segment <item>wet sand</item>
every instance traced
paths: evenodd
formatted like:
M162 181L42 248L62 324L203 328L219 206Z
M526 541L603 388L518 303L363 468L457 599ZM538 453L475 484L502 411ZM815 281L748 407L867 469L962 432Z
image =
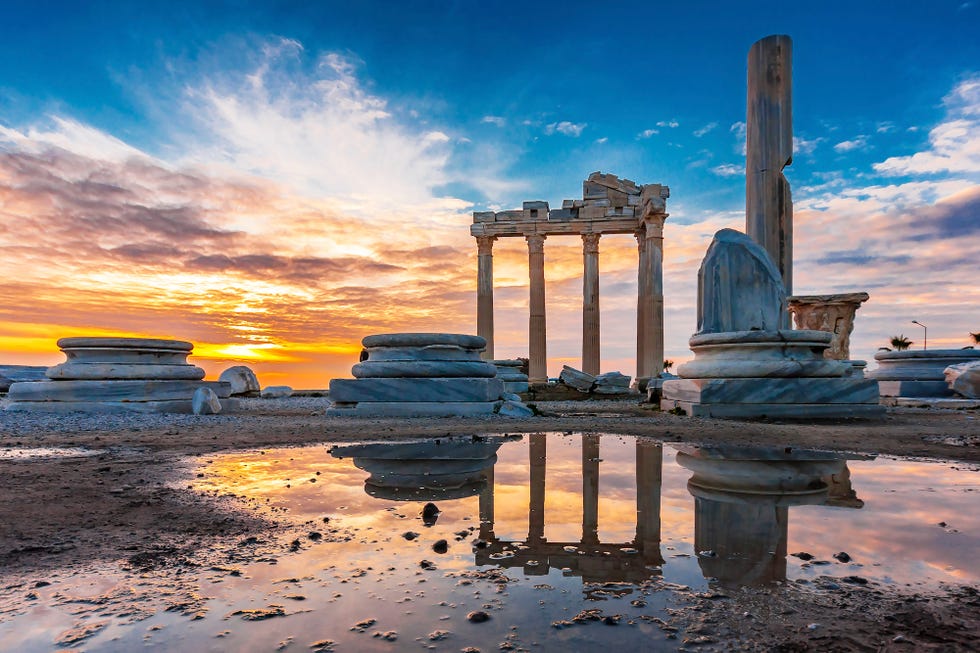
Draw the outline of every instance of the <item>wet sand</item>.
M245 511L237 498L191 492L187 486L193 472L187 457L237 450L337 442L488 433L597 432L645 436L667 442L756 444L962 461L975 468L980 461L980 415L979 411L891 410L883 421L811 424L713 421L664 414L627 401L539 403L543 416L522 420L495 417L480 419L357 419L325 417L326 398L297 398L286 400L249 400L242 414L211 416L30 416L0 412L0 455L0 474L6 490L0 494L0 584L8 601L53 573L62 575L103 562L137 570L177 570L244 555L238 543L252 536L266 543L248 555L288 554L289 544L302 529L275 514ZM895 588L854 586L829 594L791 587L741 591L724 596L691 596L691 605L675 615L684 637L702 650L725 649L731 641L741 650L974 650L980 638L980 598L975 587L956 586L925 596ZM82 447L98 451L97 455L26 460L9 457L14 449Z

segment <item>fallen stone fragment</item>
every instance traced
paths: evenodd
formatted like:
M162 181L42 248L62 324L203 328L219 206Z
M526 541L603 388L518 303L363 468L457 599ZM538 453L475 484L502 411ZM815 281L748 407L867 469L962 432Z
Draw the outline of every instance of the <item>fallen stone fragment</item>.
M194 392L192 399L192 410L195 415L206 415L217 414L221 412L221 406L220 401L217 395L211 388L205 387L199 387Z
M254 372L246 366L233 366L223 371L220 375L218 380L221 382L226 382L231 384L231 395L236 396L254 396L259 394L261 386Z
M491 616L486 612L481 610L482 611L473 611L468 614L467 618L470 622L477 623L482 623L490 620Z
M446 539L441 539L432 544L432 550L437 553L441 554L445 554L448 550L448 543Z
M288 386L269 386L261 390L261 398L287 398L292 395L293 389Z

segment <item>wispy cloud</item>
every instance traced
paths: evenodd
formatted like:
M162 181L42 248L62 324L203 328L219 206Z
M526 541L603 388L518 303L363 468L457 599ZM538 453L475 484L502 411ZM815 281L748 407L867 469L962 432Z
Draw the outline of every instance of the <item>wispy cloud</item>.
M836 143L833 147L834 150L839 153L845 153L866 148L868 144L868 140L867 136L861 135L850 140L847 140Z
M710 168L711 172L722 177L729 177L738 176L744 174L744 166L740 166L733 164L727 163Z
M669 120L662 120L657 122L656 126L663 128L677 128L680 123L674 119Z
M506 119L500 116L486 115L481 119L481 123L485 123L494 125L498 127L503 127L506 123Z
M717 122L710 122L704 126L694 131L693 135L699 139L719 126Z
M911 155L891 157L873 166L876 171L886 175L912 175L944 173L980 173L980 75L974 75L958 83L944 99L946 119L929 131L929 149Z
M587 123L574 123L567 121L560 121L562 122L551 123L545 126L545 133L551 135L557 132L561 134L573 137L578 137L586 127Z
M823 137L819 137L812 139L806 139L802 137L794 136L793 140L794 146L794 152L803 155L809 155L813 153L821 142L825 140Z
M655 135L660 133L660 131L656 129L651 128L641 131L637 136L637 138L642 139L647 139Z

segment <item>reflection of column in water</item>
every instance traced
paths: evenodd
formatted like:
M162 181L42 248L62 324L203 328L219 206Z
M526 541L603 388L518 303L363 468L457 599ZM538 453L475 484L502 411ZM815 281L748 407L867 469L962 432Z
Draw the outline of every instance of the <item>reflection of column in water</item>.
M858 498L856 492L853 488L851 482L851 474L846 462L839 473L826 476L823 480L829 487L829 496L827 501L827 505L850 508L859 509L864 506L864 501Z
M545 515L545 483L547 443L545 434L539 433L529 435L530 490L529 525L528 543L540 542L544 541Z
M582 442L583 506L582 544L591 545L598 544L598 495L599 473L599 435L582 435Z
M636 467L636 491L637 525L635 545L642 553L645 561L649 564L664 564L660 549L661 537L661 519L660 514L661 500L663 448L661 444L637 440L635 457Z
M725 584L759 585L786 578L786 559L788 508L777 506L777 495L745 503L722 501L699 497L695 497L695 553L712 552L706 555L699 555L699 562L705 577L714 577Z
M479 496L479 517L480 521L479 536L483 540L488 541L494 538L494 467L490 466L484 471L485 485Z

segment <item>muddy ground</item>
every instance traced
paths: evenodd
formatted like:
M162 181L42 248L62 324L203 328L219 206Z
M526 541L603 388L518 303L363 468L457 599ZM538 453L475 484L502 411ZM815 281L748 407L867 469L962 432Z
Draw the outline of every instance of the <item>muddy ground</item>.
M529 419L361 419L324 417L325 398L247 401L246 410L236 415L127 417L33 416L0 412L0 452L41 447L85 447L100 451L95 456L33 460L0 457L0 588L9 598L56 573L61 576L102 561L137 570L163 570L210 564L229 556L266 555L271 548L283 556L302 527L270 513L245 512L235 498L192 493L187 485L193 473L187 457L234 450L306 445L317 443L488 433L595 432L642 435L667 442L756 444L957 460L980 464L980 415L979 411L891 410L884 420L809 424L704 420L666 414L628 402L540 403L544 415ZM975 587L957 586L926 596L886 587L854 585L827 592L791 583L762 590L731 591L722 596L694 596L690 607L673 616L681 638L701 650L978 650L980 645L980 598ZM267 544L245 555L239 543L251 536Z

